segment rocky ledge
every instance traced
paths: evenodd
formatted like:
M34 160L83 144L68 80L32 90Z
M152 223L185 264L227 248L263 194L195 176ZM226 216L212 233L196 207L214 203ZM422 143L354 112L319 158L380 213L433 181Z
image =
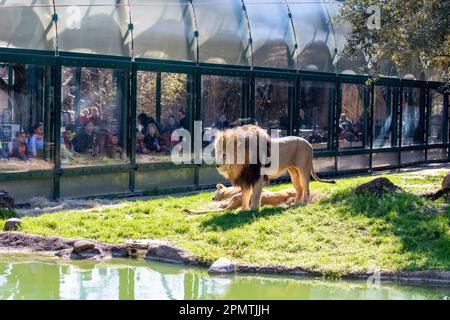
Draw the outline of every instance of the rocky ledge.
M71 239L30 235L18 232L0 232L0 253L14 253L18 252L29 253L49 254L58 256L64 259L91 259L95 260L108 259L115 257L121 258L142 256L148 260L184 264L193 264L209 268L208 273L215 274L251 273L286 274L304 276L324 276L319 272L305 269L298 267L293 267L278 265L260 266L233 262L225 258L221 258L214 262L204 262L194 256L187 251L174 245L170 242L156 239L149 239L128 241L119 245L100 243L92 240L80 239ZM399 282L450 286L450 271L429 271L399 272L379 270L377 275L381 281L389 280ZM368 272L352 272L342 276L343 279L354 279L367 280L375 274Z

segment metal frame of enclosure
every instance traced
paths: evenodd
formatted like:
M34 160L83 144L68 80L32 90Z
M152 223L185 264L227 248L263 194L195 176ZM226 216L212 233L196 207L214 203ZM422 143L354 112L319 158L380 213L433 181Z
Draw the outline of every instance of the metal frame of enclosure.
M348 60L342 53L345 43L344 28L329 22L338 10L339 3L330 1L253 1L249 0L215 1L137 1L102 0L78 1L79 5L73 6L73 1L0 1L0 64L6 65L11 79L13 64L47 66L42 78L50 84L42 98L45 142L51 146L47 151L52 168L43 170L13 171L0 171L0 189L9 190L20 203L36 195L54 199L125 193L148 190L180 188L191 189L208 187L221 180L214 167L194 164L176 165L168 161L137 162L135 129L137 122L139 72L148 72L156 75L156 117L161 115L161 74L186 74L186 108L188 123L192 131L194 120L202 120L205 106L202 102L202 76L207 75L240 79L240 117L255 117L258 79L282 80L288 84L286 109L287 119L286 134L297 135L301 131L299 119L310 83L324 85L329 93L326 124L328 139L325 147L315 150L315 165L320 175L325 176L398 168L420 163L448 161L450 157L448 95L438 90L442 84L434 74L417 73L412 63L410 70L399 72L387 67L385 75L372 85L365 85L368 78L357 69L361 62ZM61 162L61 147L62 75L64 68L73 68L78 83L82 67L119 71L113 78L119 90L122 138L126 142L126 162L118 164L65 167ZM346 105L346 90L353 85L358 86L361 100L361 119L364 123L361 146L354 148L340 146L339 118ZM377 97L380 91L388 97L390 122L389 145L379 146L375 140ZM413 93L417 93L419 126L414 142L405 145L404 106ZM438 142L429 138L432 121L432 98L438 96L443 106L437 119L440 135ZM321 60L314 64L313 57Z

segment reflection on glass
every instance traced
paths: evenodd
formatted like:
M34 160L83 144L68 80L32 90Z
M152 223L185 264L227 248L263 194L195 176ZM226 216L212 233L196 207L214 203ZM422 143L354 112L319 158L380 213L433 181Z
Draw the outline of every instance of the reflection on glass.
M443 100L444 96L436 90L430 89L431 105L431 111L429 121L430 121L429 125L428 144L436 144L444 142L444 107Z
M380 86L374 86L374 113L373 117L374 121L373 134L373 148L382 148L394 146L397 143L391 139L393 139L393 115L395 111L394 108L395 103L394 88L390 87Z
M260 66L282 68L297 68L294 60L295 46L295 39L291 22L289 18L286 4L284 0L261 0L246 3L246 5L253 41L253 65Z
M330 12L321 1L301 0L287 0L292 15L294 27L297 34L298 46L298 62L300 70L306 70L322 72L333 72L333 63L335 44L333 29L331 25L329 16Z
M243 84L245 79L237 77L228 77L209 75L202 75L202 119L204 128L212 127L221 130L229 128L234 121L240 118L241 113Z
M70 0L54 0L55 8L58 15L58 42L59 50L65 51L126 56L130 56L130 40L131 35L128 31L128 26L130 23L130 17L126 0L79 0L75 2Z
M138 163L161 162L166 162L170 161L171 149L181 141L172 137L174 131L181 128L190 130L187 115L189 103L188 86L189 80L187 74L169 73L163 73L140 71L138 73L137 96L137 115L136 142L136 154ZM158 92L157 87L160 87L160 97L157 96Z
M329 111L332 110L334 102L335 88L333 83L320 82L316 81L302 81L300 89L300 105L298 117L298 135L304 138L310 142L314 149L326 149L328 145L329 129Z
M339 117L339 149L368 148L367 137L367 108L368 104L366 100L366 93L367 87L364 85L344 83L341 85L342 97L342 112Z
M288 113L288 109L290 92L294 86L291 81L267 78L256 78L255 117L259 125L264 128L271 130L275 129L279 130L279 136L287 136L289 126Z
M423 143L423 129L421 126L422 121L421 116L420 107L421 89L417 88L404 88L403 92L402 119L402 145L415 145Z
M251 53L249 41L249 33L241 0L204 0L193 2L195 10L199 35L199 60L203 62L219 64L244 65L249 65Z
M17 48L39 50L46 50L51 51L55 49L55 36L56 38L55 24L52 20L53 10L53 1L49 0L2 0L0 3L0 47Z
M51 103L53 89L51 85L51 68L46 66L0 63L0 172L13 172L52 169L51 161L52 147L49 134L50 118L44 108Z
M119 70L92 68L63 68L62 91L61 132L61 162L63 167L70 167L127 163L127 136L125 107L127 87L126 72Z
M190 5L188 0L171 1L151 0L129 0L131 14L133 25L133 48L135 57L146 58L176 60L184 60L195 61L194 19L189 8ZM128 42L131 42L131 37L128 37Z

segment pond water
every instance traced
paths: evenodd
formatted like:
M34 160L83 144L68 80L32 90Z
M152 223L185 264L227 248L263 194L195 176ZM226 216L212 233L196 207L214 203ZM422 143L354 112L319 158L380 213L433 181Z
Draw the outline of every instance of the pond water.
M450 287L442 287L401 285L382 281L379 286L370 285L365 281L337 281L291 276L238 275L220 276L209 276L205 269L145 261L138 259L114 259L106 261L65 261L55 258L24 255L6 255L0 255L0 299L442 299L446 296L450 296Z

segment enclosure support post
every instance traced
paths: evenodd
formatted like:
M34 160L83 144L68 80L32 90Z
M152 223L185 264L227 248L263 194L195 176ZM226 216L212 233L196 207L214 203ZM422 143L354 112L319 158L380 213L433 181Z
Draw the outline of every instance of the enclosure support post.
M53 72L54 76L53 82L54 84L54 111L52 115L53 117L54 131L54 135L53 140L55 145L54 148L54 164L53 187L53 196L54 200L59 199L60 195L60 186L61 164L60 147L61 149L61 85L62 69L61 64L59 58Z
M130 134L129 152L131 167L129 178L129 187L130 191L135 192L135 176L137 168L136 161L136 121L137 99L137 70L136 65L132 62L131 73L131 83L129 93L129 97L128 101L130 101L129 106L128 112L129 116L129 130Z

